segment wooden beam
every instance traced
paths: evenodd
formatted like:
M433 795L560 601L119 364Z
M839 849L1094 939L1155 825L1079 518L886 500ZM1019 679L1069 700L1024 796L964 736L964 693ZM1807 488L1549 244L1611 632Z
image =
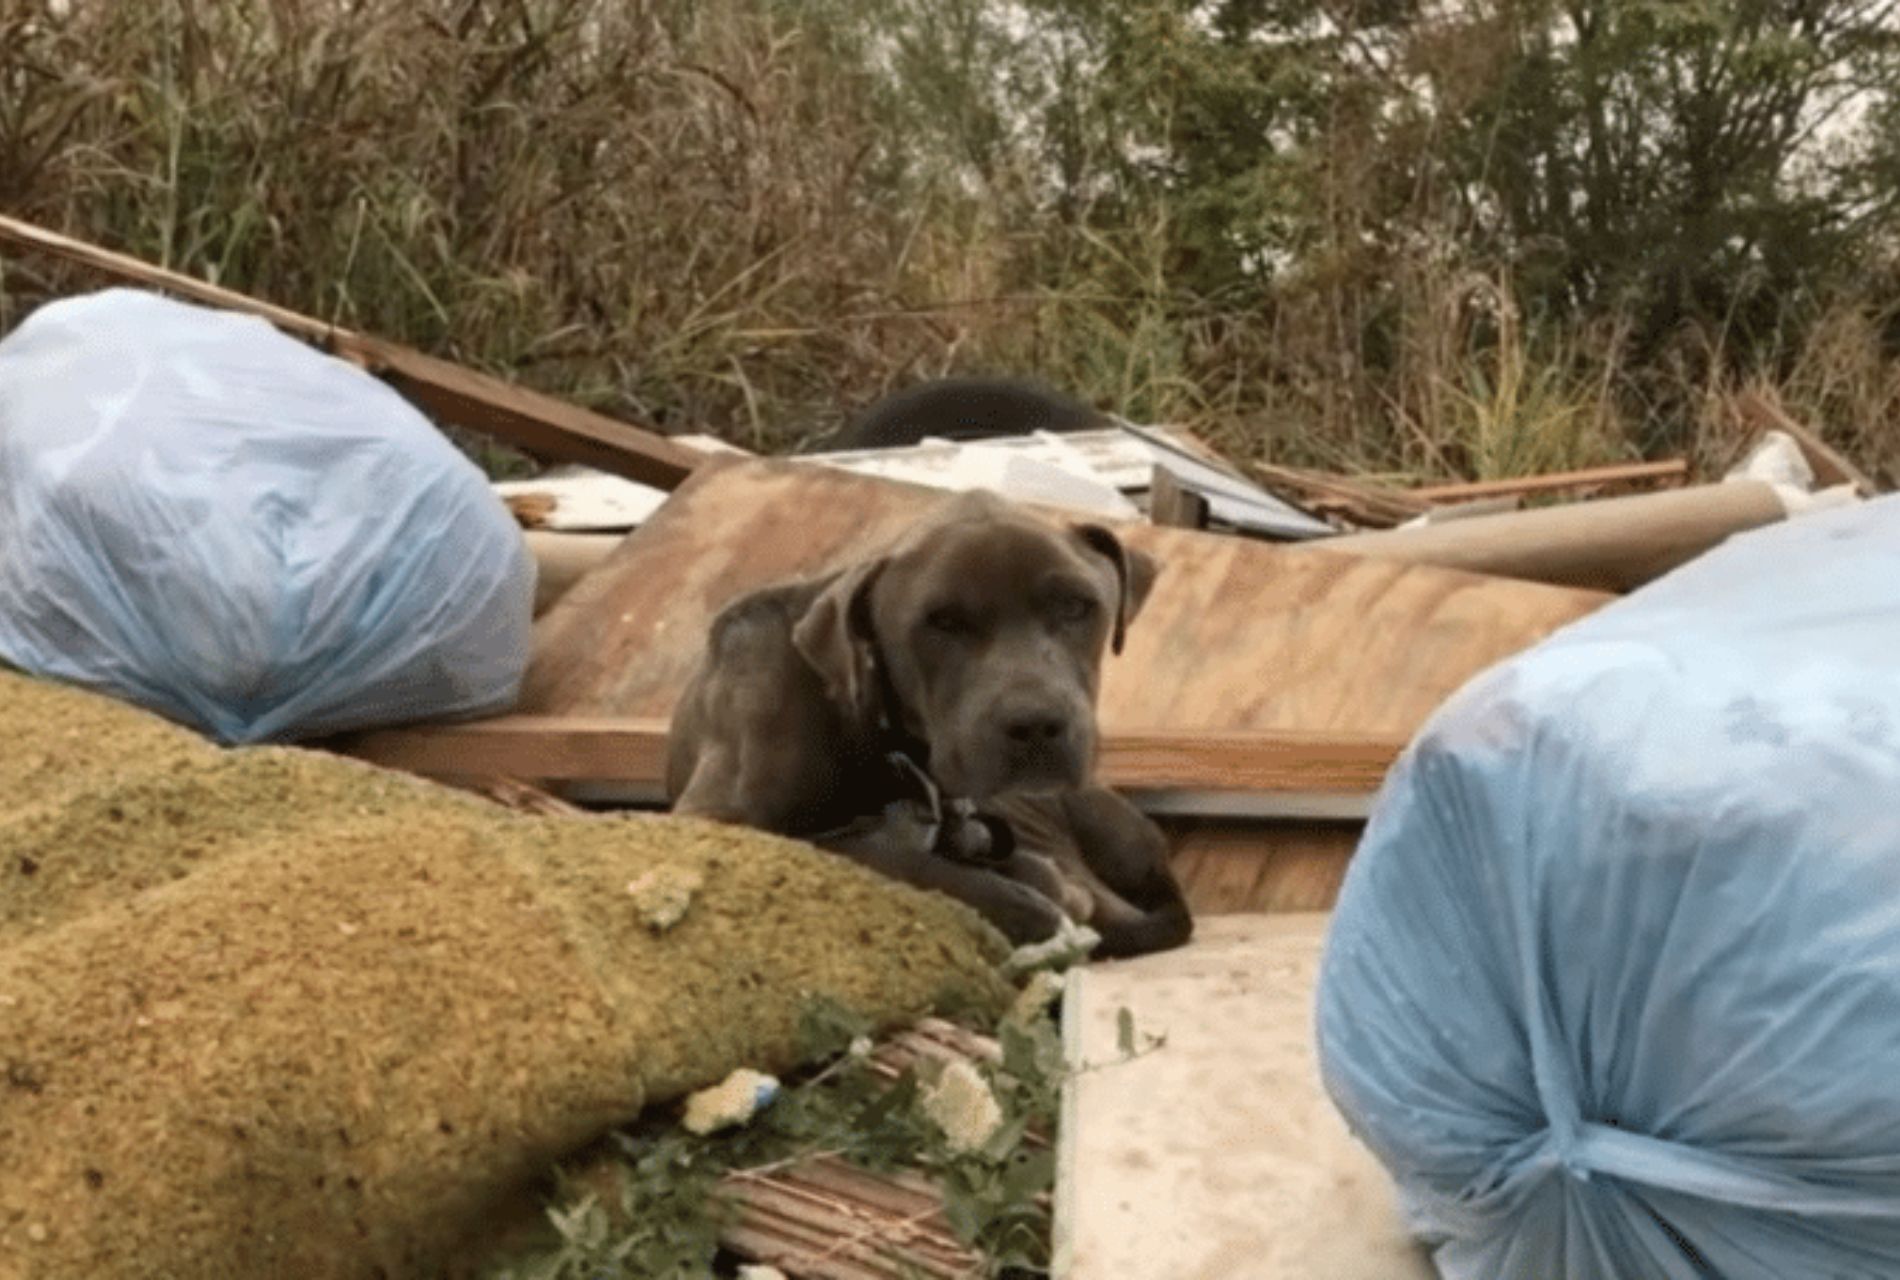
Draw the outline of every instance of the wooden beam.
M466 723L379 730L337 740L334 749L376 764L438 777L511 777L542 783L605 783L657 789L664 781L667 722L659 719L513 715ZM1100 748L1097 776L1104 785L1132 791L1363 796L1376 790L1405 743L1397 739L1277 732L1152 731L1109 731Z
M1684 457L1653 462L1621 464L1563 472L1496 480L1427 486L1407 490L1412 496L1434 503L1461 502L1494 497L1526 496L1584 488L1646 483L1664 485L1685 483L1689 476L1689 463Z
M11 218L0 216L0 241L35 250L129 284L160 290L200 303L259 316L285 332L380 375L414 403L443 422L486 434L528 451L556 460L589 466L661 488L674 489L704 457L657 434L397 344L363 335L267 302Z
M1096 775L1104 785L1134 791L1165 791L1368 795L1377 790L1405 743L1399 739L1347 737L1316 733L1240 731L1236 732L1159 731L1107 732L1101 745Z
M329 745L341 752L383 766L437 777L508 776L538 783L595 782L650 784L664 780L668 722L660 719L515 715L475 721L378 730L341 739Z

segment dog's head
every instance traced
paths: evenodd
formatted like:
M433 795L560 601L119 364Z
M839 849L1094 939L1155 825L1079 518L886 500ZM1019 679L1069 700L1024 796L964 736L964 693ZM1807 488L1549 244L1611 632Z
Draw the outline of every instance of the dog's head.
M1094 709L1104 648L1120 652L1124 630L1140 609L1157 574L1156 564L1098 524L1052 526L989 494L969 494L953 499L888 554L840 574L806 611L794 630L798 651L825 677L833 696L866 720L884 709L908 732L929 744L930 772L950 794L981 800L1003 792L1067 790L1085 782L1096 748Z

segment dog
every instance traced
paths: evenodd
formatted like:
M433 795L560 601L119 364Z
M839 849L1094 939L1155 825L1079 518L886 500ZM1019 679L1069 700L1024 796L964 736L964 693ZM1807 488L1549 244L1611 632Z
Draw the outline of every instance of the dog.
M971 441L1043 431L1060 433L1104 429L1112 424L1107 416L1079 400L1042 382L1018 378L972 376L933 379L888 395L860 413L814 451L821 452L914 445L927 437Z
M1136 954L1182 945L1193 927L1162 833L1125 798L1090 783L1097 742L1095 706L1104 651L1118 652L1156 577L1156 564L1099 524L1049 525L993 495L978 492L952 498L884 553L815 579L770 586L732 602L713 620L705 653L682 695L669 733L668 790L674 810L806 839L902 881L959 897L1019 944L1051 937L1070 920L1097 930L1101 957Z

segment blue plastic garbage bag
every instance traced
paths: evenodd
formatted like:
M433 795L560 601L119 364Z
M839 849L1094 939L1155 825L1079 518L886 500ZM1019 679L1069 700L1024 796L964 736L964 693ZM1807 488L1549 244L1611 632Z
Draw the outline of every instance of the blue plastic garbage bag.
M1451 1280L1831 1280L1900 1277L1900 499L1821 513L1746 535L1477 678L1433 718L1388 780L1338 903L1321 971L1316 1028L1325 1083L1346 1118L1394 1175L1411 1221Z
M136 290L111 290L42 306L0 343L0 658L20 668L109 691L230 743L282 739L402 720L500 710L513 703L526 664L535 568L516 526L481 474L402 398L370 375L281 334L262 320L183 304Z

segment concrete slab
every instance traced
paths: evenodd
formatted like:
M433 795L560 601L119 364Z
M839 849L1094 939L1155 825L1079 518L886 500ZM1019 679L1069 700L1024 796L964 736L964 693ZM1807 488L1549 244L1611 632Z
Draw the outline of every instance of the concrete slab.
M1138 1037L1165 1035L1166 1045L1134 1061L1083 1071L1065 1095L1057 1191L1055 1280L1431 1280L1435 1270L1401 1228L1389 1179L1371 1155L1351 1137L1320 1086L1312 1034L1312 1003L1326 914L1204 917L1190 947L1129 962L1096 964L1070 974L1064 1017L1071 1062L1117 1064L1119 1011L1130 1010Z

